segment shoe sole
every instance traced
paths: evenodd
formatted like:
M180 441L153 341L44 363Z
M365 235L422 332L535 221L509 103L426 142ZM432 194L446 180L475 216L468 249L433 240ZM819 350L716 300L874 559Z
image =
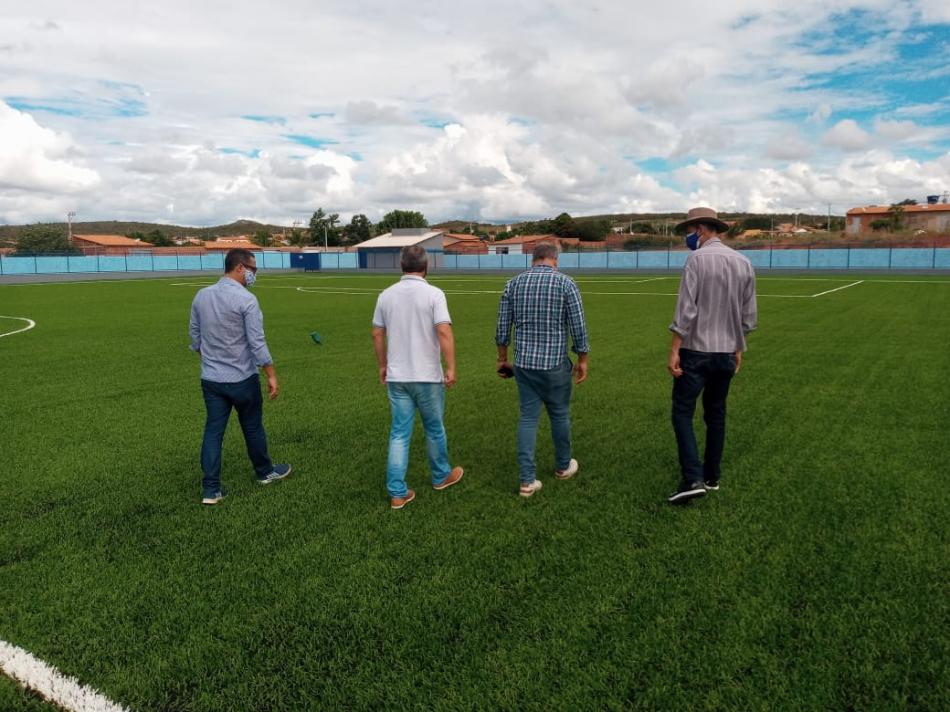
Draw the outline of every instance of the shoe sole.
M704 488L708 491L718 491L720 488L719 484L712 486L704 484Z
M225 498L221 497L223 498L213 499L207 498L202 500L201 504L207 506L211 506L219 504Z
M570 479L578 473L579 469L579 465L576 465L572 473L568 467L568 471L562 473L555 471L554 475L556 479L561 480L566 480ZM576 460L573 461L576 463Z
M258 479L258 483L261 485L266 485L284 479L290 475L292 471L292 467L284 474L276 477L272 477L268 479Z
M668 498L668 502L675 504L685 502L700 497L705 496L707 490L703 489L698 489L674 494Z
M433 485L433 489L437 491L441 491L450 487L456 484L461 480L464 475L464 468L459 475L458 478L452 481L443 482L442 484L438 485Z
M529 491L524 491L519 489L519 495L526 498L532 496L542 488L540 486Z

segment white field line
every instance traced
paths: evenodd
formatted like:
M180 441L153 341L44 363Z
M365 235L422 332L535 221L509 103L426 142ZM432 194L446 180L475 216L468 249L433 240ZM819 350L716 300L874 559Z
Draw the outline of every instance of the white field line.
M24 332L33 329L36 325L35 321L22 317L0 316L0 319L8 319L26 322L27 326L10 332L0 333L0 338Z
M845 285L818 293L810 296L813 298L819 297L825 295L842 290L858 285L864 282L864 280L860 280L849 284Z
M76 679L64 675L54 668L21 648L0 640L0 668L7 675L26 687L38 693L44 698L70 712L126 712L125 708L111 701L92 688L81 684Z

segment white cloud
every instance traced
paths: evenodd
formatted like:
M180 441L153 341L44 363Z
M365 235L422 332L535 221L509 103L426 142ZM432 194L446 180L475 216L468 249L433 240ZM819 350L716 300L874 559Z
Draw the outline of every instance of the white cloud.
M846 151L857 151L867 148L871 142L871 136L865 131L853 119L844 119L835 124L823 137L824 144Z
M831 200L858 204L879 193L946 179L946 158L903 164L947 145L946 103L938 90L903 106L878 85L831 82L840 70L914 73L920 66L894 63L901 41L927 40L919 22L945 17L947 4L933 0L731 0L725 3L673 0L638 13L619 0L590 5L562 0L535 0L445 4L421 0L412 11L378 0L326 0L318 9L304 0L282 0L272 11L248 0L234 0L224 15L208 5L169 0L153 13L117 0L80 5L59 0L35 0L0 17L0 97L37 108L20 134L0 133L0 181L19 187L0 198L0 219L42 219L79 195L84 217L166 219L201 225L252 216L287 223L317 208L377 217L392 207L420 209L434 220L452 217L495 219L620 210L679 210L699 197L729 205L801 208ZM836 30L850 11L862 11L862 22L880 32L868 38ZM650 157L687 165L682 172L648 171L635 167ZM853 167L862 159L885 162L855 177ZM922 69L939 72L943 55L933 54ZM241 116L277 117L272 121L248 121Z
M41 127L31 115L12 108L0 101L0 185L9 188L55 194L74 194L90 190L99 183L99 177L95 170L84 167L76 154L76 147L70 135Z

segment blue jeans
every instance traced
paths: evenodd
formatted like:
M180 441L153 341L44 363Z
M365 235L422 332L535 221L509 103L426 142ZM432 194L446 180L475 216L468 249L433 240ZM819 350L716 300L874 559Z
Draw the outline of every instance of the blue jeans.
M573 384L572 379L573 366L570 360L566 358L560 367L549 370L524 369L516 366L514 371L519 393L520 415L518 430L518 461L521 484L530 484L536 477L535 451L538 425L542 404L546 407L550 422L552 438L554 444L556 469L563 470L569 466L571 457L571 423L569 410Z
M207 416L201 451L201 465L203 473L202 487L205 496L209 496L221 489L221 457L223 437L233 408L237 411L250 460L258 477L263 477L273 471L273 465L268 454L266 435L263 425L262 410L263 399L258 373L242 381L234 383L223 383L201 380L202 391L207 411Z
M684 374L674 379L672 398L672 422L676 437L683 483L697 485L705 481L719 481L721 473L720 465L724 448L726 413L726 401L731 381L736 369L736 359L734 353L707 353L680 349L680 364ZM706 443L704 457L701 461L693 425L693 417L699 393L702 393L703 411L706 428Z
M417 409L421 416L426 439L428 459L433 485L442 484L451 472L447 448L447 439L443 423L445 400L445 387L443 383L399 382L388 382L387 387L391 407L392 421L389 442L387 469L387 489L390 497L404 497L408 492L405 477L408 466L411 439Z

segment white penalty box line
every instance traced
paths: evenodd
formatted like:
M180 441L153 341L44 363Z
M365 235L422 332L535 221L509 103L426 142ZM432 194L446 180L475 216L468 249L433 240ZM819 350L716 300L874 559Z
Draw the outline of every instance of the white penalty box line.
M60 673L57 669L18 646L0 640L0 670L9 677L53 703L70 712L127 712L126 708L113 702L91 687L81 684L78 680Z
M6 316L0 315L0 319L6 319L26 322L27 326L8 332L0 333L0 338L10 336L28 331L36 327L36 322L28 318L22 317Z

